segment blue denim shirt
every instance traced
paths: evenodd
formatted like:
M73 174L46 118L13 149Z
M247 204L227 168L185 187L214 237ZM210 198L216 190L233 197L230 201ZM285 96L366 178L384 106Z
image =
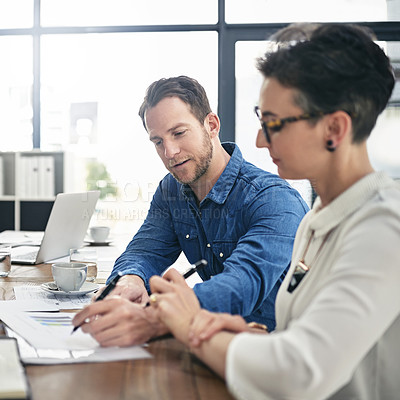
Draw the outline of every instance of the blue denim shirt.
M152 200L147 218L124 252L117 260L108 281L120 271L124 274L134 274L142 277L149 291L148 280L153 275L160 274L169 266L174 263L182 250L191 264L204 258L209 265L198 273L204 282L195 285L194 290L203 308L213 311L242 315L247 321L254 321L266 324L271 331L275 328L274 304L278 289L290 264L293 242L298 225L308 209L300 194L281 178L258 168L244 160L238 147L232 143L225 143L224 148L232 157L212 189L199 205L190 187L179 183L169 174L160 182Z

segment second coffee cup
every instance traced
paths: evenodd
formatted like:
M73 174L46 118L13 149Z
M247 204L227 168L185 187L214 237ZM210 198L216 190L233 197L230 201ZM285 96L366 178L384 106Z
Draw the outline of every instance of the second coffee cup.
M105 242L108 237L110 230L110 228L105 226L94 226L90 228L90 234L94 241L99 243L101 242Z
M52 264L52 271L53 277L58 289L65 292L79 291L86 279L87 273L87 264L82 263L66 262L61 262Z

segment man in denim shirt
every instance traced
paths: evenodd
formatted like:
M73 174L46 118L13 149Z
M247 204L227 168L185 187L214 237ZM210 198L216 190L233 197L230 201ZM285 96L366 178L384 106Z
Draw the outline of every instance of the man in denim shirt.
M202 307L209 310L242 315L246 320L266 324L271 331L275 328L274 306L276 294L289 266L294 238L298 225L308 208L297 191L279 177L264 171L245 161L238 147L232 143L221 144L218 137L220 126L219 117L211 111L205 91L196 80L183 76L156 81L150 86L139 112L146 130L164 164L170 173L161 182L152 200L148 215L141 228L116 262L108 282L120 271L123 275L113 292L121 296L92 304L75 317L74 325L93 319L82 326L83 330L92 334L103 346L126 345L141 343L168 332L155 318L152 307L142 307L148 300L148 280L153 275L160 274L177 259L183 250L190 264L204 258L209 264L198 273L204 282L195 285L194 289ZM94 319L97 314L103 318Z

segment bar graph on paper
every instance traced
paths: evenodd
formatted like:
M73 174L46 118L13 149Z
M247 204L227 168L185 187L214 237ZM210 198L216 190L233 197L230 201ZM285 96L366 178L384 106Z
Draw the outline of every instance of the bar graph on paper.
M56 315L46 316L34 315L30 315L31 318L42 325L48 327L71 327L72 325L72 319L70 316L66 315L65 316L61 315L60 316Z
M37 349L41 349L86 350L97 348L99 345L90 335L86 334L80 329L72 335L71 333L73 328L72 320L75 314L64 312L24 312L0 313L0 317L8 326L26 339L26 341Z
M98 362L144 358L151 358L151 355L139 346L134 346L127 348L101 348L97 342L89 334L85 333L80 329L72 334L72 320L76 313L60 312L36 312L14 311L16 310L4 308L0 308L0 319L5 323L8 334L12 331L19 341L20 350L23 358L27 363L39 364L50 364L84 362Z

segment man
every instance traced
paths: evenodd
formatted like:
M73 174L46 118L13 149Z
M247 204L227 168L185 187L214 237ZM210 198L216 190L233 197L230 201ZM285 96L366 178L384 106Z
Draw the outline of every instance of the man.
M275 327L274 304L277 291L289 265L294 237L298 225L308 208L297 191L279 177L257 168L244 160L238 147L232 143L221 144L219 138L220 122L218 116L212 112L204 89L196 80L183 76L155 81L148 89L139 114L159 156L170 173L161 182L153 198L147 218L125 251L117 260L109 280L119 272L124 275L112 293L121 297L112 296L89 306L75 317L74 326L89 320L82 328L93 335L103 346L123 346L145 342L151 338L169 332L158 322L152 307L142 307L149 299L148 279L153 275L159 275L176 260L183 250L190 264L204 258L209 264L198 273L204 282L195 285L194 289L202 307L210 310L242 315L246 320L266 324L271 331Z

